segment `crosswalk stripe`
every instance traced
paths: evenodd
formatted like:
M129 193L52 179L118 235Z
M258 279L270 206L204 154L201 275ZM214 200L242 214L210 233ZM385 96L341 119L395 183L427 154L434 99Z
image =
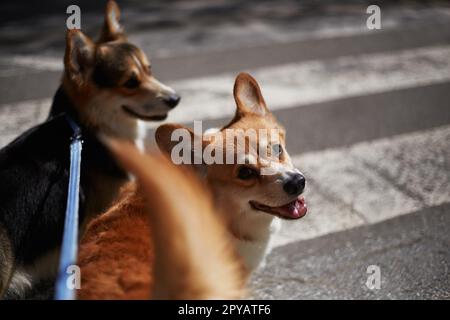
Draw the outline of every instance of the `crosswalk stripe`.
M0 78L5 78L13 76L17 76L29 74L30 72L47 71L63 71L63 62L61 57L56 58L54 57L48 57L36 55L17 55L15 56L6 56L0 57L0 65L2 65L0 72Z
M343 57L327 61L311 61L258 69L251 71L260 84L267 103L271 110L276 110L290 108L337 99L417 86L444 82L450 80L450 46L436 46L410 50L406 50L393 53L382 53ZM173 110L169 118L169 122L187 122L196 119L215 119L227 116L231 116L234 112L232 90L235 74L224 74L214 76L177 81L170 84L182 95L182 101L177 109ZM149 124L149 127L155 127L160 124Z
M368 142L359 143L350 147L320 151L294 156L293 161L305 174L309 182L305 197L309 206L309 213L301 220L283 222L281 233L274 239L274 247L293 242L317 237L329 233L341 231L362 225L375 223L422 209L450 202L450 176L448 172L450 165L450 125L429 130L416 132Z
M51 103L51 99L41 99L39 100L26 101L12 104L5 104L0 106L0 123L2 124L0 127L0 147L2 147L11 141L17 136L31 127L45 120L49 111Z

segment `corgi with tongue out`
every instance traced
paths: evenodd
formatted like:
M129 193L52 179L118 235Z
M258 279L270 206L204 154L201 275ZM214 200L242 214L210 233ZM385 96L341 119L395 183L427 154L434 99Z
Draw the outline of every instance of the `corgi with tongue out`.
M197 161L195 166L204 176L214 196L218 214L223 216L238 252L242 256L247 270L251 271L263 262L265 257L270 250L270 241L273 234L279 229L280 219L293 220L302 218L307 212L305 200L301 195L305 188L306 180L302 173L294 167L285 146L286 132L267 107L258 84L254 78L245 72L237 76L234 87L234 96L237 108L235 115L231 122L220 130L209 131L201 136L182 125L168 124L160 126L156 132L156 140L161 150L167 152L173 159L181 141L172 141L175 131L180 129L188 131L192 141L200 141L203 161ZM217 161L209 161L204 156L209 154ZM195 150L191 150L194 158ZM232 164L229 159L235 160Z
M262 263L270 248L270 241L282 218L290 222L303 217L307 210L302 194L305 188L305 178L293 165L285 146L285 131L266 106L257 82L248 74L242 73L235 79L234 96L237 107L235 117L225 127L204 133L200 130L193 131L181 125L167 124L159 126L154 137L160 149L169 155L170 160L179 165L164 170L167 159L161 158L161 163L150 158L146 161L130 148L118 147L114 149L126 168L136 175L138 183L132 182L124 188L115 205L88 225L81 240L78 263L83 277L82 289L77 293L79 299L147 299L157 292L167 298L196 298L241 297L234 292L227 293L230 288L240 288L253 270ZM180 175L184 169L182 163L199 171L197 175L191 174L189 179L181 179ZM140 186L151 186L144 192ZM198 289L208 289L206 293Z

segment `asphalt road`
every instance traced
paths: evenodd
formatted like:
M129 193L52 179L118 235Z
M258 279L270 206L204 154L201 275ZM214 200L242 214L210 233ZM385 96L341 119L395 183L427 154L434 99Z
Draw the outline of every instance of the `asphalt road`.
M430 208L368 226L359 227L309 240L292 243L274 250L265 268L255 275L254 285L258 293L258 298L269 299L360 299L450 299L449 282L450 257L448 252L450 244L450 234L447 227L450 223L449 204ZM366 269L372 265L380 267L381 284L379 289L369 289L366 285L369 274Z
M450 27L450 7L447 3L431 1L426 5L408 1L397 4L381 1L383 29L370 32L365 26L367 1L320 1L303 4L293 1L249 1L243 6L234 1L218 1L213 4L207 1L195 0L188 5L182 1L173 1L168 5L124 1L122 5L126 31L130 30L130 38L150 53L157 76L182 93L182 102L167 120L192 124L192 119L204 120L204 128L224 125L233 112L232 87L235 74L246 69L256 76L271 108L287 129L288 149L296 164L308 177L307 201L310 210L306 217L295 223L284 223L265 266L253 276L251 298L290 299L450 299L450 293ZM4 145L27 128L45 119L62 71L64 23L64 2L36 9L36 15L28 14L12 19L22 2L7 1L7 15L0 24L0 38L5 45L0 49L0 146ZM101 22L102 6L80 2L85 11L83 30L92 35L96 34ZM381 276L380 289L371 290L365 285L370 265L379 266ZM148 144L152 143L153 124L148 127ZM42 25L38 33L35 23Z

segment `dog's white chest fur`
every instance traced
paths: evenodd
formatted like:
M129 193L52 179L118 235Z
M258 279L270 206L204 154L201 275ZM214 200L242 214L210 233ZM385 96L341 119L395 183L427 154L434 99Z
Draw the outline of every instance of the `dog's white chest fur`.
M256 241L238 240L237 246L237 250L239 254L243 259L248 269L252 271L265 264L265 256L270 252L269 239L264 240L266 241Z
M281 224L279 218L275 218L269 222L268 225L261 225L251 231L258 236L251 240L240 239L236 239L236 248L239 254L243 259L249 271L252 271L260 267L264 266L266 257L270 252L272 248L271 243L271 239L274 233L278 232L280 228Z

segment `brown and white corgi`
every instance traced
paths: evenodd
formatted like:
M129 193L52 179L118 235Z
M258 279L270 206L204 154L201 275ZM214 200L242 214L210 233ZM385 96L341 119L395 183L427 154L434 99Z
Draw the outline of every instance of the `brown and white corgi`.
M280 219L299 219L306 214L307 208L302 194L306 183L304 175L294 167L285 146L285 130L277 121L267 107L258 84L255 79L245 72L237 76L234 87L234 96L237 108L234 118L228 125L217 131L198 137L191 131L192 140L201 140L203 150L218 150L230 154L230 149L235 163L223 164L218 163L206 164L204 160L197 167L204 175L213 193L218 213L223 215L228 224L228 229L234 240L237 250L244 259L247 269L253 270L264 261L265 255L269 252L271 236L279 229ZM159 127L156 133L156 141L161 149L171 153L178 141L172 141L172 133L184 127L178 125L167 124ZM253 129L257 136L255 146L250 145L248 129ZM268 149L269 159L260 151ZM240 152L239 143L243 145L244 152Z
M198 137L189 129L180 125L163 125L156 131L156 140L160 148L173 156L172 152L179 142L171 138L177 130L183 130L190 137L187 152L195 155L196 151L191 141L200 140L201 153L209 149L217 153L231 150L231 158L236 161L243 157L250 163L207 163L203 160L186 166L197 168L199 176L203 175L203 191L194 189L193 197L198 193L200 198L206 190L212 194L214 213L227 228L228 240L240 257L241 267L245 278L262 262L270 247L270 237L276 230L279 219L298 219L306 214L306 206L301 194L305 187L305 177L293 166L285 147L285 131L267 108L257 83L250 75L243 73L238 76L235 83L234 94L237 105L237 112L231 123L215 133ZM189 209L190 200L173 182L164 190L149 190L144 195L131 183L126 187L116 203L109 211L95 219L88 227L81 242L79 259L82 275L82 282L79 299L145 299L151 297L150 291L165 271L173 277L184 278L182 269L177 273L170 272L170 264L159 272L154 272L154 264L158 259L158 251L153 246L155 228L152 224L143 201L170 202L182 212ZM173 250L165 247L164 254L167 260L195 259L199 269L209 262L207 256L198 255L190 256L191 251ZM164 228L159 230L171 241L184 243L175 230L180 222L186 230L190 230L190 215L185 215L183 219L175 223L169 219ZM256 134L256 146L251 147L249 138L242 140L227 137L227 129L244 135L247 129L262 129L263 134ZM270 163L258 153L260 149L270 150L269 154L278 160ZM158 166L147 166L148 179L154 174L158 174ZM208 237L197 236L199 248L209 241ZM237 140L243 143L245 152L240 154ZM165 211L159 211L159 219L165 219ZM198 281L206 274L199 272ZM189 231L195 234L198 230L194 227ZM210 226L205 222L203 227L207 230ZM209 272L214 273L213 267Z
M55 95L48 120L24 133L0 151L0 298L20 298L35 283L44 278L51 278L56 271L58 250L62 237L67 196L69 164L69 145L73 131L67 118L77 123L82 130L83 140L80 187L80 218L82 224L108 208L122 186L128 179L126 172L119 167L110 153L96 137L101 134L134 142L138 135L138 120L163 120L172 108L176 106L180 99L172 89L158 81L152 74L150 62L142 50L128 41L119 23L120 10L114 1L108 1L103 29L99 41L94 41L78 30L69 30L67 34L62 83Z

